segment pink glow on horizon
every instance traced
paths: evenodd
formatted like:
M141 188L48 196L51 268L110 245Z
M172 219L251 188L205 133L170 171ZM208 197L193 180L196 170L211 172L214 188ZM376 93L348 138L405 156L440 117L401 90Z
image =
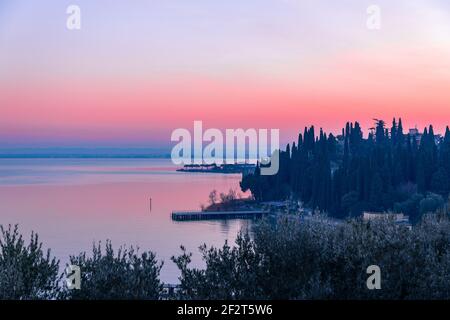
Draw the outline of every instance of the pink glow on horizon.
M250 75L227 77L202 77L191 75L160 79L156 81L74 81L33 83L16 85L4 84L0 90L0 104L4 106L0 123L0 135L14 138L78 141L88 140L103 141L116 141L169 142L170 132L175 128L184 127L191 128L193 120L202 120L207 127L230 128L280 128L287 138L293 139L304 126L312 124L336 133L348 121L360 121L366 130L372 123L372 118L381 118L389 122L395 117L402 117L407 128L417 125L420 129L429 124L435 125L437 131L443 132L450 118L450 92L446 86L450 81L450 76L436 69L441 60L432 60L436 57L420 57L406 64L389 56L377 55L376 60L364 55L353 54L348 56L336 57L335 61L329 61L316 70L304 73L300 79L294 75L296 70L282 78L256 78ZM413 62L416 66L413 71L410 66Z

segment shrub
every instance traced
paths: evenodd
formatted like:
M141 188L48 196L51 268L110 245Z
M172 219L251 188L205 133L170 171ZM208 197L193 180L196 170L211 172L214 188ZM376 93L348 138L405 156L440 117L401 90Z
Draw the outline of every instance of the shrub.
M422 222L411 230L388 219L384 219L366 222L360 219L354 219L340 224L322 217L316 217L311 220L303 221L293 218L283 218L274 223L266 221L255 228L252 239L246 234L238 235L236 246L230 247L227 243L221 248L208 248L204 245L200 249L207 268L202 270L189 267L191 255L184 250L181 256L171 258L181 270L180 278L182 289L178 298L191 299L450 299L450 293L450 223L446 215L425 215ZM366 272L369 265L377 265L381 268L382 290L368 290L366 284L368 276Z
M248 234L240 233L236 240L238 247L230 247L226 242L222 248L209 248L205 245L200 247L200 251L207 265L205 270L193 269L188 269L192 254L186 252L185 248L181 246L182 252L181 256L176 257L172 257L172 261L177 265L181 272L181 291L173 298L186 299L198 299L202 300L211 299L254 299L263 297L261 289L254 285L259 260Z
M7 229L0 225L0 299L26 300L35 299L52 299L56 298L59 292L58 284L60 279L58 275L59 263L56 259L51 257L50 250L45 253L42 248L42 244L39 240L38 235L32 232L29 244L25 245L23 238L19 233L17 224L13 229L10 224Z
M132 246L128 249L120 248L115 255L110 241L106 241L105 252L102 251L100 243L93 246L92 257L87 257L85 252L81 253L77 256L70 256L70 263L79 267L81 272L81 290L65 290L63 298L72 299L94 299L98 300L105 299L136 299L155 300L159 299L162 289L162 284L159 279L160 271L162 267L162 263L158 263L155 254L150 251L140 254Z
M432 193L428 193L426 197L422 200L420 202L420 212L422 215L427 213L431 213L436 211L439 209L444 207L444 200L442 196L437 194Z

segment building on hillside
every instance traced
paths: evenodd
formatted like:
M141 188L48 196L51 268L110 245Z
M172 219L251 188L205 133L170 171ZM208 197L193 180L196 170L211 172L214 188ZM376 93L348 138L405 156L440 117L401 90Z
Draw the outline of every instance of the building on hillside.
M420 144L423 134L419 132L420 131L416 128L412 128L414 129L409 129L409 133L408 133L410 136L415 138L418 144L420 145ZM443 140L443 136L440 134L435 134L434 137L436 146L437 145L439 145Z
M411 128L413 129L409 129L409 134L410 136L415 138L418 144L420 144L420 143L422 136L422 135L417 128Z
M409 229L413 228L409 221L409 217L408 216L403 214L404 213L394 213L372 212L363 212L363 216L362 217L364 221L368 221L382 219L390 219L394 220L397 225L404 225Z

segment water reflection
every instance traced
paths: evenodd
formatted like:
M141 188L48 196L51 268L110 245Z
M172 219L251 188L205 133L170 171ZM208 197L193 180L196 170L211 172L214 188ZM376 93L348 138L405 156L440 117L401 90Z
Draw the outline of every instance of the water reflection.
M195 174L178 173L168 160L130 159L71 159L67 160L61 159L0 159L0 224L19 223L23 233L27 234L32 230L37 231L44 242L63 263L67 262L69 254L75 254L82 250L90 250L94 241L112 240L115 247L126 244L139 246L143 250L151 249L166 263L162 271L162 280L173 283L177 281L178 271L170 260L171 256L180 252L179 247L182 244L192 251L197 252L198 246L204 243L221 246L227 238L231 244L241 227L247 228L251 220L228 220L185 222L173 222L170 217L173 210L198 210L201 204L207 204L209 192L214 188L219 192L227 192L230 188L239 189L240 175ZM202 266L199 255L194 253L193 263L198 266ZM149 210L149 201L152 197L152 211Z

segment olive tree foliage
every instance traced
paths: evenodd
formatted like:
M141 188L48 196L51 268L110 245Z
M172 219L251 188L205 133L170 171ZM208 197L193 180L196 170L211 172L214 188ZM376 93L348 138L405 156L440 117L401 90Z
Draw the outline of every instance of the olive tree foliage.
M22 300L41 299L53 299L57 297L59 290L59 286L60 276L58 275L59 267L59 262L55 258L51 256L50 250L44 251L42 248L42 244L39 240L38 235L32 232L30 240L27 245L15 224L14 228L10 225L6 228L0 225L0 299Z
M187 253L185 248L182 245L182 254L177 257L172 257L172 261L177 265L181 272L180 282L181 290L176 294L175 299L243 299L262 298L263 294L259 288L253 285L256 279L255 266L259 260L255 251L254 244L250 239L248 235L242 233L236 238L237 247L232 247L226 242L222 248L209 248L205 245L200 247L200 251L207 265L205 269L188 268L191 261L192 253Z
M421 222L411 230L388 219L367 222L353 219L342 223L336 223L322 216L304 221L294 218L283 217L275 222L264 221L253 230L252 237L243 232L237 237L236 245L231 246L226 243L222 248L207 247L204 245L199 249L206 264L206 269L190 268L191 256L184 248L180 256L172 258L181 271L181 290L176 298L193 299L450 299L450 223L447 216L434 214L424 216ZM367 269L370 265L378 265L381 270L381 290L368 290L366 283L368 278Z
M388 219L365 221L359 219L337 222L320 215L305 220L293 215L273 220L263 220L251 230L243 230L238 236L234 245L225 244L220 248L201 246L200 251L207 267L200 269L190 267L192 256L182 246L182 254L171 258L181 271L180 282L181 288L170 298L179 299L450 299L450 222L447 208L433 214L426 214L411 230ZM93 246L92 256L85 253L70 257L70 263L81 268L81 290L71 290L60 286L62 275L58 276L59 262L50 256L50 251L44 252L36 234L32 233L30 243L26 244L16 227L0 227L0 299L161 299L163 290L159 277L162 265L151 251L140 253L132 247L114 251L111 242L107 241L103 251L100 243ZM381 290L369 290L366 284L368 279L367 268L372 265L380 266L381 273Z
M70 299L93 299L97 300L110 299L135 299L156 300L160 298L163 286L159 279L160 272L163 262L158 262L154 253L150 251L139 254L138 249L120 247L115 254L111 242L107 241L103 252L100 243L93 245L92 256L88 257L85 252L81 253L77 256L70 256L70 263L79 267L81 272L81 286L80 290L71 290L65 289L61 298Z

